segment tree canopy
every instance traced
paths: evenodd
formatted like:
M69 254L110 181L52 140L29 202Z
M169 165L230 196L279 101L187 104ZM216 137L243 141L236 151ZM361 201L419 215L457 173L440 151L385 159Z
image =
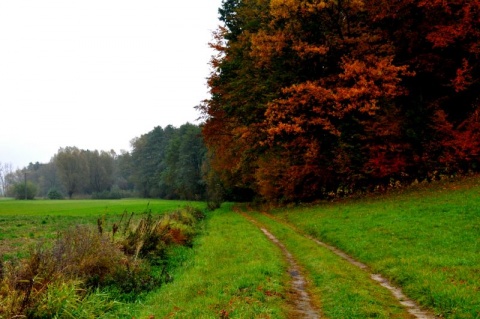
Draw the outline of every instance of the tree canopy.
M206 149L204 145L200 127L187 123L178 128L168 126L164 128L156 127L151 131L132 141L133 150L131 155L132 167L132 178L137 189L143 197L154 197L191 200L205 198L205 187L202 177L202 164L205 158Z
M211 45L218 53L211 59L212 72L208 80L211 97L198 107L206 118L203 133L212 158L211 165L228 188L248 189L269 200L312 200L333 193L346 193L378 186L434 178L439 174L454 174L478 169L480 155L479 84L480 26L480 0L402 0L398 1L372 0L224 0L219 11L224 26L219 28Z

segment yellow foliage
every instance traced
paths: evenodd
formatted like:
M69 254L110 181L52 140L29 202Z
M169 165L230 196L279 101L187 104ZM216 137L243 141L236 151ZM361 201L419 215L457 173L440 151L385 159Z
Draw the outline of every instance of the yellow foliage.
M276 18L286 18L290 17L292 13L296 12L299 6L299 1L293 0L271 0L270 5L271 15Z

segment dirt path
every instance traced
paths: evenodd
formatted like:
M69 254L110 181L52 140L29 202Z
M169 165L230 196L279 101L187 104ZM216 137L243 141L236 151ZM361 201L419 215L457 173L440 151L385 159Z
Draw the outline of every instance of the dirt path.
M363 270L369 274L371 278L385 288L388 289L401 305L405 307L408 312L416 318L421 319L433 319L437 317L424 310L422 310L418 304L406 296L399 287L394 286L390 281L381 275L372 273L367 265L356 260L339 249L323 242L304 233L292 225L288 224L289 227L299 234L313 241L317 244L328 249L345 260ZM264 212L262 214L276 222L282 223L273 216Z
M321 317L319 312L313 304L312 299L307 289L307 282L298 264L293 256L277 238L267 230L257 223L257 221L253 219L248 215L238 211L241 214L247 219L258 227L266 236L269 239L281 250L289 266L288 272L291 278L291 286L288 293L290 302L292 302L294 308L288 317L298 319L302 318L307 319L317 319Z
M290 299L295 303L295 309L293 314L293 318L301 318L316 319L321 317L312 304L311 298L306 289L306 281L300 270L300 269L293 256L279 240L265 229L264 228L260 228L263 233L273 242L279 247L289 263L289 269L288 271L292 279L291 293L294 297Z

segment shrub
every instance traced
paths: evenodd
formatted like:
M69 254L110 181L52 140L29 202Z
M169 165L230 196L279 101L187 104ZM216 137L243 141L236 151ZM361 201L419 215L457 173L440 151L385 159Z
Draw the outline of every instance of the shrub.
M86 281L91 286L101 285L108 276L118 271L124 256L111 239L92 228L85 226L75 226L76 227L63 232L56 241L52 249L52 260L55 265L56 271L61 273L70 278L79 278Z
M135 259L139 257L148 257L149 255L162 256L165 248L165 243L162 239L162 232L159 226L161 223L162 219L155 219L150 211L145 217L140 220L137 226L129 230L129 232L125 239L122 243L125 253L134 257Z
M22 182L23 183L18 183L13 185L10 191L10 192L15 198L20 200L25 199L30 199L28 200L34 199L37 189L36 185L29 181L26 184Z
M142 293L160 287L163 282L165 281L163 277L164 273L155 274L152 270L152 268L149 263L139 259L128 258L124 260L124 266L118 272L114 273L106 283L108 291L118 300L129 302L137 300Z
M163 215L159 218L154 218L150 211L145 217L141 219L137 226L131 230L123 242L124 251L128 254L135 256L135 258L140 257L146 258L150 260L154 258L163 257L167 246L171 244L186 245L190 245L196 232L194 227L197 221L202 219L206 216L198 209L190 207L186 207L172 213Z
M184 209L188 212L198 221L205 219L206 216L204 212L198 208L197 208L190 206L186 206Z
M57 200L64 199L64 198L63 194L56 189L52 188L54 189L50 189L47 194L47 197L52 200Z
M123 196L121 192L119 190L115 191L116 190L108 191L107 190L100 192L96 192L92 193L92 199L119 199L123 198Z

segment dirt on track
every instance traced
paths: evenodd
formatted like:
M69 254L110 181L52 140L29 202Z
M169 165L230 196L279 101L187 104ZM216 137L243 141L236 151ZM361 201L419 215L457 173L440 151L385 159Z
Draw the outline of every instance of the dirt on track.
M237 210L240 213L247 219L254 224L274 243L279 247L283 254L289 265L289 272L291 279L291 288L289 296L294 308L293 312L289 316L289 318L298 318L315 319L321 317L320 312L312 303L312 298L308 291L306 281L299 266L294 257L277 238L248 215ZM371 279L375 281L384 288L388 289L391 293L406 310L414 317L418 319L435 319L436 317L427 311L423 310L416 302L406 296L399 287L394 286L390 281L381 275L372 273L367 265L358 261L339 249L323 242L298 230L294 226L289 224L288 226L300 235L313 241L318 245L326 248L353 265L361 269L369 274ZM273 216L264 212L262 214L274 221L281 223Z
M305 237L313 241L317 244L328 249L351 264L361 269L369 274L371 279L375 281L383 287L389 290L391 293L406 310L414 317L418 319L435 319L437 317L427 311L422 309L416 302L406 296L399 287L394 286L391 282L380 274L376 274L372 273L367 265L358 261L339 249L323 242L296 229L293 225L288 225L295 231ZM265 212L261 213L275 222L280 222L273 216Z
M337 248L322 242L309 236L307 237L312 240L319 245L324 247L330 250L337 255L354 265L369 273L370 277L371 278L385 288L388 289L401 305L405 307L410 314L419 319L432 319L436 317L423 310L419 306L419 305L405 295L400 288L396 287L386 278L379 274L375 274L371 273L368 266L356 260L342 251Z
M294 311L290 314L292 318L298 318L315 319L320 318L320 315L313 305L311 296L306 288L307 282L293 256L279 240L264 228L260 228L263 233L280 248L289 265L289 269L288 271L291 277L292 281L291 283L290 298L294 305Z
M298 264L293 256L281 242L271 233L260 225L256 221L246 214L239 211L237 211L261 230L269 240L273 242L282 252L289 266L288 271L291 281L291 285L288 291L288 301L292 304L293 310L288 314L288 318L297 319L316 319L321 318L320 313L312 302L312 298L307 288L307 282Z

